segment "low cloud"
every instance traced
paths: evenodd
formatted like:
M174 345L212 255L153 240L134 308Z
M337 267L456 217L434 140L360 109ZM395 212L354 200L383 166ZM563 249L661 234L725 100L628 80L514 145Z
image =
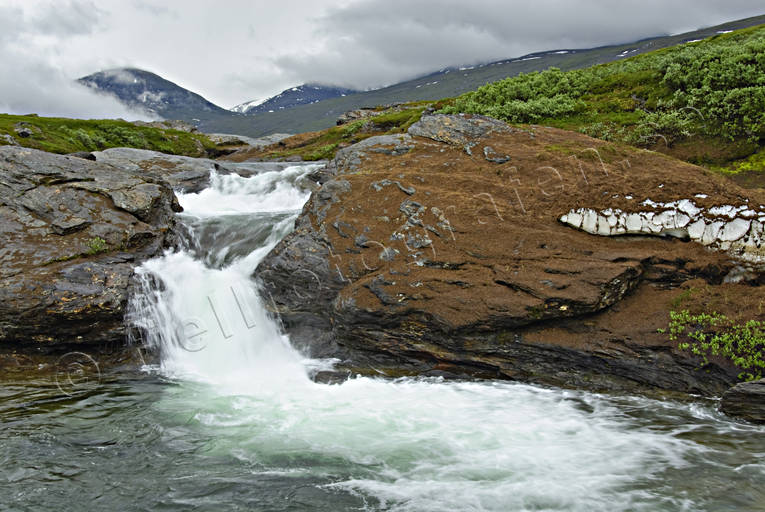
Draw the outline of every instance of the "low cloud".
M0 112L15 114L35 113L45 116L85 118L102 118L149 119L148 114L129 109L113 98L96 92L76 82L55 64L57 42L61 39L87 36L93 32L99 20L100 12L92 2L50 2L42 7L38 3L35 9L0 5L0 62L2 66L0 77Z

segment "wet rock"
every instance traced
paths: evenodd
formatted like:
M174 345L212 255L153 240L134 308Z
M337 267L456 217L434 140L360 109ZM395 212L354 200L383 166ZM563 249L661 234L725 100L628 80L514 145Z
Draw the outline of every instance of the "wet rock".
M756 282L723 283L741 265L728 252L710 251L691 237L596 236L621 223L617 210L624 212L624 230L647 226L653 236L691 220L702 209L721 221L734 219L728 210L713 210L718 205L765 204L765 195L757 191L746 191L695 166L649 152L620 147L579 134L539 126L525 131L482 116L425 116L404 135L377 136L343 149L318 175L321 188L313 193L291 233L263 260L255 274L294 342L313 355L340 358L356 372L427 375L440 373L514 379L558 385L612 390L663 389L719 395L736 381L739 370L719 360L699 371L699 362L691 353L680 351L657 329L667 327L669 310L684 286L715 290L722 286L737 308L756 314L758 298L765 299ZM465 148L493 148L489 155L512 155L512 167L487 167L485 159L468 155ZM640 203L650 197L656 204L678 202L677 212L645 216ZM730 238L742 231L744 226L719 227L715 237ZM545 149L559 144L571 148L571 154L557 155ZM693 204L680 201L701 191ZM608 145L609 162L599 157Z
M765 423L765 379L761 379L756 381L746 382L738 384L727 391L723 394L720 406L720 410L726 414L735 417L758 423Z
M0 342L22 345L32 343L58 344L108 342L124 339L123 315L133 268L145 259L157 255L174 240L174 212L181 210L168 184L140 173L78 158L7 146L0 150L0 224L3 246L0 250Z

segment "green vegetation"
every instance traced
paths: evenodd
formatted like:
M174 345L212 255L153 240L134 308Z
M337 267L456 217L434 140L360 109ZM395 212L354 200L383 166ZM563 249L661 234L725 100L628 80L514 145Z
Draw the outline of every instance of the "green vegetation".
M712 166L711 169L727 174L735 174L747 172L756 172L765 170L765 148L758 151L747 158L738 161L727 166Z
M765 323L755 320L750 320L743 323L737 323L723 314L711 313L691 314L688 310L670 311L669 340L678 341L678 348L689 351L702 357L706 366L709 356L720 356L728 359L743 370L738 377L745 380L754 380L762 377L762 371L765 366Z
M106 241L100 237L92 237L88 242L88 249L87 254L91 255L95 255L108 250L108 246Z
M640 55L627 59L578 70L564 71L554 68L544 71L527 73L486 85L455 99L440 111L444 113L464 112L488 115L514 123L533 123L580 131L595 137L671 152L674 144L691 140L704 142L690 154L686 151L679 157L698 163L726 164L732 160L750 155L759 149L765 137L765 25L754 27ZM764 157L759 156L749 166L760 169ZM742 147L748 151L742 155Z
M208 152L214 152L216 145L203 134L145 126L138 126L122 120L86 120L38 117L34 115L22 116L0 114L0 145L6 145L10 143L6 136L13 137L21 146L62 154L80 151L95 151L115 147L128 147L153 150L173 154L193 156L207 156ZM17 129L25 131L29 136L23 137L17 133Z
M423 111L429 103L419 102L382 110L372 117L364 118L321 131L297 135L269 148L264 157L269 158L286 158L292 156L300 156L303 160L312 161L332 158L338 149L372 136L384 134L403 133L422 116Z

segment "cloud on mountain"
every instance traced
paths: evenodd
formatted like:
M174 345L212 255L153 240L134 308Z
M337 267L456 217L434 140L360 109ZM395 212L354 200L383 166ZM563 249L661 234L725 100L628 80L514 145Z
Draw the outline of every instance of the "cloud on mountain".
M84 118L106 118L147 119L147 114L130 110L114 99L95 92L77 83L61 69L54 65L58 41L67 38L86 37L92 34L100 19L101 11L93 2L52 1L43 9L27 10L20 6L0 5L0 99L0 112L19 114L36 113L41 115Z
M584 48L632 41L648 36L682 32L763 13L761 1L731 0L723 3L715 0L647 0L614 2L606 0L540 0L533 2L509 2L505 0L418 0L362 0L332 9L318 19L314 37L323 44L315 51L286 53L273 59L282 74L295 77L296 81L312 80L358 88L375 87L396 82L445 67L483 62L518 56L537 51L564 48Z
M65 115L134 117L112 101L75 87L70 80L106 69L132 67L149 70L226 108L251 99L268 97L297 84L313 82L357 88L379 87L448 67L516 57L530 52L562 48L582 48L631 41L649 36L691 30L749 16L765 13L761 0L638 0L540 0L533 2L514 0L282 0L278 1L226 0L215 4L182 0L0 0L0 110Z

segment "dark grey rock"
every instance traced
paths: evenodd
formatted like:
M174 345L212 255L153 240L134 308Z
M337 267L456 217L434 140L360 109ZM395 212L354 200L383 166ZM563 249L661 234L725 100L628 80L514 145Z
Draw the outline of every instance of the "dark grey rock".
M485 146L483 149L484 156L487 161L494 163L500 164L508 162L512 158L507 155L501 155L497 154L493 148L489 146Z
M156 255L174 242L175 211L181 210L169 185L141 173L69 156L62 156L24 148L5 146L0 148L0 207L0 233L3 241L0 256L0 342L17 344L42 343L48 344L114 341L125 335L123 318L130 280L135 266L145 259Z
M720 410L726 414L735 417L758 423L765 423L765 378L760 380L741 383L731 388L723 394L720 406Z

